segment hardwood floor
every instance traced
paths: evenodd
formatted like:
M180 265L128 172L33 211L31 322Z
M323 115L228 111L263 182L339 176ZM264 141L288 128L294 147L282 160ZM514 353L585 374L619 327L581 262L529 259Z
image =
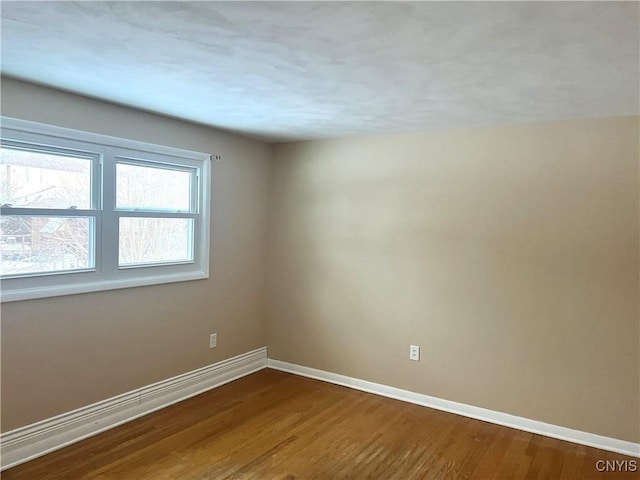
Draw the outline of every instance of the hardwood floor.
M258 479L454 479L609 479L640 478L639 472L597 472L597 460L635 460L628 457L483 422L272 370L264 370L257 373L4 472L2 480L67 480Z

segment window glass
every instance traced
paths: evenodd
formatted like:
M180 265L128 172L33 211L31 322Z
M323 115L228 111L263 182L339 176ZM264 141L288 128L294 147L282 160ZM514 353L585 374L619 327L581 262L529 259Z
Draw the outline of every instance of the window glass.
M116 208L123 209L158 210L180 212L191 212L191 193L192 175L191 171L164 168L153 166L123 163L119 162L117 166L116 175L117 182L116 189Z
M88 269L94 267L92 238L93 220L87 217L34 216L13 215L0 217L0 250L1 254L0 273L4 276L8 276Z
M44 208L68 208L89 209L91 204L91 159L41 152L18 149L2 146L0 150L0 204L15 207Z
M146 264L187 262L193 260L193 220L179 218L121 217L119 225L119 265L124 266Z

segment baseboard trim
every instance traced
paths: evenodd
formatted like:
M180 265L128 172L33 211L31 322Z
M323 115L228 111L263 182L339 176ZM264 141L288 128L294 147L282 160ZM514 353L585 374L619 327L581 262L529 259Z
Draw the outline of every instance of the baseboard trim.
M500 425L600 449L619 453L640 458L640 444L585 432L513 415L430 396L342 375L299 365L269 358L267 363L269 368L315 379L407 402Z
M267 367L267 348L263 347L258 349L119 395L45 420L10 431L0 435L0 470L4 470L38 457L171 405L263 369Z

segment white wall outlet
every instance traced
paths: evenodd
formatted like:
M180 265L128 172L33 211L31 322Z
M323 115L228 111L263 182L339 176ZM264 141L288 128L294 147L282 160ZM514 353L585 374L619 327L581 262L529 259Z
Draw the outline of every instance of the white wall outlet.
M420 359L420 347L415 345L410 345L410 360L417 361L421 360Z
M209 348L215 348L217 345L217 333L212 333L214 334L210 334L209 343Z

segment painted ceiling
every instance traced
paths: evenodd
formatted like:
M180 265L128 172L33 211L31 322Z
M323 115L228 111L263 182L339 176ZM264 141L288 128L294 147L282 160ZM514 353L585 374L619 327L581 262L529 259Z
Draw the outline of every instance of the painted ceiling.
M153 2L20 2L2 1L2 74L275 142L365 134L460 128L640 113L640 2Z

